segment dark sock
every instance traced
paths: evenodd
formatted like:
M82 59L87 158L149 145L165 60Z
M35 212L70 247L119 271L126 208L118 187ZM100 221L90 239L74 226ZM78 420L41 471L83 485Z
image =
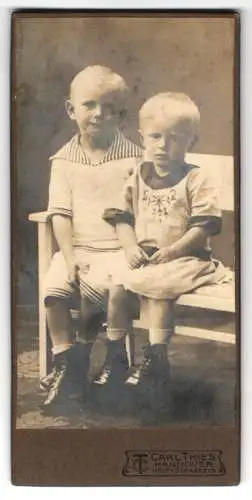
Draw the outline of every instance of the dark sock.
M126 351L124 338L117 340L113 340L107 339L106 343L107 347L107 358L110 360L117 358L121 358L122 360L126 359L127 361L127 355Z
M165 344L151 344L149 347L150 351L153 355L154 356L159 358L160 359L167 359L167 345Z

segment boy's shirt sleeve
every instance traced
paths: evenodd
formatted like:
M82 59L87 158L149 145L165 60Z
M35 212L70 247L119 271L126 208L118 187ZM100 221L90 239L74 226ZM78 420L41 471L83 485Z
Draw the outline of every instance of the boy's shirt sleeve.
M67 174L67 163L56 159L52 161L51 174L49 188L49 195L48 212L52 215L59 214L67 216L72 217L72 199L71 190Z
M197 168L192 170L189 176L187 188L188 188L188 196L191 214L189 219L188 228L189 229L193 227L202 227L209 236L219 234L221 230L222 217L219 199L219 192L213 179L201 168Z
M105 220L112 225L115 226L120 223L125 223L134 226L135 222L135 215L134 211L135 199L136 198L135 194L137 186L137 173L135 170L129 177L126 181L122 191L121 198L121 202L117 207L113 208L109 208L104 211L103 218Z

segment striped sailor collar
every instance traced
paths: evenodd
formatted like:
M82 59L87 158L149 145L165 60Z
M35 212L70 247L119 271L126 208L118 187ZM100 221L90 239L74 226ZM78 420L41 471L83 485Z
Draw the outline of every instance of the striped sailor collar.
M70 161L76 163L81 163L84 165L97 165L105 163L109 161L133 157L141 157L143 153L142 149L138 145L134 144L131 140L127 139L121 131L117 130L115 137L107 152L102 160L92 163L83 149L80 144L80 137L78 133L60 149L55 155L51 156L50 160L57 159L62 159Z

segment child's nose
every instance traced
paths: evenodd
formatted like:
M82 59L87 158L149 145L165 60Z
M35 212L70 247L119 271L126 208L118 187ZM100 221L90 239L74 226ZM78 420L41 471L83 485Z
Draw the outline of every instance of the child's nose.
M101 105L97 103L94 109L94 112L95 116L101 116L102 114L102 107Z

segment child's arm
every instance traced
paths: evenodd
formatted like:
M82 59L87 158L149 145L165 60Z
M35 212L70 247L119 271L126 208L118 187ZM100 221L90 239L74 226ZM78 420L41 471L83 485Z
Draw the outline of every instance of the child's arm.
M146 257L142 249L138 246L135 233L133 228L131 225L124 223L117 223L116 228L119 240L125 252L126 258L130 268L135 268L139 267L146 262Z
M200 227L192 227L175 243L168 247L165 247L156 252L148 261L154 264L164 263L175 259L190 255L192 251L203 247L206 241L208 235L204 229Z
M219 207L219 194L213 179L198 167L190 172L187 187L187 194L189 202L190 214L188 222L188 230L180 239L169 247L161 249L149 259L154 264L165 262L185 256L192 255L195 250L201 249L206 245L208 237L219 233L221 229L221 211Z
M147 261L146 256L141 248L138 246L134 229L134 222L133 193L136 189L137 183L137 173L136 171L131 174L124 187L121 199L120 208L110 208L105 210L103 216L104 220L116 228L118 238L125 252L125 254L129 267L133 269L139 267Z

